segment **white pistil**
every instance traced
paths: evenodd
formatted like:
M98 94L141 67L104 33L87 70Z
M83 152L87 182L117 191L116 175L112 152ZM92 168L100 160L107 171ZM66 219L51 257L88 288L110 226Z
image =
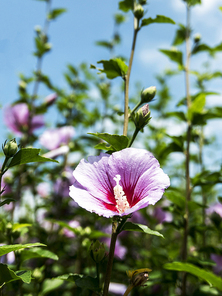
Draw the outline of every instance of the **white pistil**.
M122 213L126 211L130 207L122 187L123 186L119 185L119 181L121 180L121 176L119 175L117 175L113 178L116 182L116 186L113 188L116 201L116 207L119 213Z

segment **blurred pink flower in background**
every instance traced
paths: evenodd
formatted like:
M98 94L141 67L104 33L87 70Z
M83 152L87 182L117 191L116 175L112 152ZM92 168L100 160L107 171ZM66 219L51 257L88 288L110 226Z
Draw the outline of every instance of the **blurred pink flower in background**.
M64 227L63 233L66 237L70 238L74 238L76 236L74 232L69 229L65 228ZM78 222L79 221L73 220L69 222L68 225L73 228L76 228L80 226L80 223Z
M12 192L11 187L8 183L10 182L10 179L12 179L12 175L10 171L6 171L3 176L2 178L1 187L2 185L1 190L5 189L4 190L4 193L3 191L2 196L8 194Z
M66 167L62 173L60 178L57 178L56 182L55 182L53 187L54 191L57 195L65 197L69 196L69 188L72 183L73 185L74 179L71 168L67 167Z
M220 203L216 203L210 206L209 207L206 211L208 215L210 215L214 212L216 212L222 219L222 204Z
M65 127L61 127L53 129L49 129L44 132L40 137L39 142L40 140L41 145L50 150L53 150L58 148L62 145L67 145L74 134L74 128L71 126L63 126Z
M212 253L210 257L216 264L217 265L213 267L213 271L217 274L221 273L222 269L222 255L213 254Z
M172 214L169 212L165 212L164 209L163 211L161 207L155 207L153 212L153 216L156 218L159 223L168 222L172 222L173 218Z
M57 93L53 93L51 94L46 97L45 97L44 101L48 107L49 106L50 106L54 103L58 96Z
M24 103L20 103L13 106L9 106L5 108L4 115L4 121L7 126L15 133L18 135L22 135L25 132L31 133L36 129L41 127L45 125L44 124L43 116L41 115L32 116L31 121L29 126L29 112L28 105Z
M112 293L113 293L117 295L123 295L125 292L127 288L127 286L123 285L123 284L111 282L109 286L109 292Z
M156 158L149 152L143 149L130 148L126 148L111 155L102 153L98 156L90 156L87 161L83 158L73 173L75 180L74 184L70 188L70 196L82 207L91 212L94 212L105 217L111 217L116 215L121 216L130 214L149 205L154 205L162 196L165 190L170 184L169 178L162 170Z
M37 192L40 196L44 198L48 196L50 193L50 184L46 182L41 182L43 183L39 183L37 187Z

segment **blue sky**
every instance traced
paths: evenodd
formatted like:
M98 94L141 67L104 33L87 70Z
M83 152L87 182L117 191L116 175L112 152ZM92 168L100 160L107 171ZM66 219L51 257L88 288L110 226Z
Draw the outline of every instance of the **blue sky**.
M113 32L113 15L118 11L118 1L114 0L86 0L82 1L64 0L52 0L53 7L66 7L67 12L50 24L49 35L53 48L50 54L46 55L43 62L43 71L50 76L52 80L57 86L65 87L65 82L63 76L68 63L78 65L82 62L95 64L98 60L110 58L108 51L95 45L95 41L102 40L109 40ZM0 103L3 107L17 99L18 73L30 75L36 66L36 59L33 55L34 47L34 27L38 25L43 26L45 14L45 2L30 0L9 0L1 2L0 19ZM157 50L163 48L170 48L176 27L172 25L152 24L139 32L131 78L131 92L136 81L141 81L143 88L156 84L155 75L162 72L166 67L177 67ZM222 14L218 8L221 4L221 0L202 0L203 4L192 9L192 26L194 33L201 33L203 42L213 46L222 42L222 32L221 28ZM170 17L177 23L185 23L185 6L183 0L150 0L146 17L154 17L158 14ZM130 13L127 21L119 30L122 37L122 44L116 48L116 55L129 56L131 47L133 27L132 16ZM184 94L184 79L179 77L171 82L172 92L179 100ZM191 68L200 70L202 63L208 59L208 55L204 53L197 56L191 63ZM4 141L7 129L2 122L2 109L0 109L1 130L0 142ZM219 70L222 64L222 55L218 54L216 59L212 62L212 67ZM212 96L208 101L209 105L221 104L221 96ZM212 85L212 89L221 93L221 81L217 80ZM40 88L39 96L43 98L50 93ZM214 129L209 126L208 134Z

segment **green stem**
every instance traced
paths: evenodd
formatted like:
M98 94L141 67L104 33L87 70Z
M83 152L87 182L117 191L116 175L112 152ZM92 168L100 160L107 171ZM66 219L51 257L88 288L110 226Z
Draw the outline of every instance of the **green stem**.
M188 204L191 198L190 172L190 149L191 135L192 127L190 119L188 117L187 124L187 137L186 158L185 162L186 178L186 202L185 206L184 225L183 247L182 248L182 259L185 263L187 260L188 241L189 227L189 211ZM190 55L191 57L190 44L190 7L188 3L187 5L187 10L186 33L186 60L185 73L186 93L187 107L188 113L191 106L190 90L189 81ZM186 290L187 274L185 273L183 274L182 285L182 296L186 296Z
M133 143L136 137L140 130L139 128L138 130L137 126L132 137L128 146L128 147L132 147L131 146Z
M131 71L134 54L136 41L138 30L139 32L139 26L138 21L139 20L134 17L134 30L132 46L130 57L128 70L124 80L125 80L124 93L125 100L124 109L124 122L123 135L127 136L128 124L128 119L129 115L128 114L129 96L129 83Z
M2 178L3 174L8 170L6 169L5 168L5 167L9 159L9 157L5 157L2 167L0 171L0 193L2 189L1 186L2 182ZM1 193L0 195L0 201L1 199Z
M118 234L117 229L118 223L115 219L112 223L112 233L110 245L109 255L108 259L107 268L106 272L104 285L103 296L107 296L108 294L109 287L111 275L113 262L114 256L115 247Z
M96 271L98 283L99 288L100 286L100 271L99 264L101 263L96 263Z
M130 118L131 114L132 114L133 114L138 107L143 103L140 102L142 101L138 102L136 106L135 106L131 112L131 113L129 116Z

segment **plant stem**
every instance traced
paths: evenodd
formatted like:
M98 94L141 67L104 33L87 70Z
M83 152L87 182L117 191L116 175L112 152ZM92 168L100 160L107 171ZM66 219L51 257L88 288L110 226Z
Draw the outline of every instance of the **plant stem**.
M134 17L134 30L132 46L131 51L130 57L128 70L126 75L125 78L124 94L125 98L124 111L124 122L123 135L127 136L128 124L128 114L129 96L129 83L131 71L134 54L136 41L138 30L139 32L139 26L138 19Z
M96 263L96 271L98 283L98 286L100 286L100 276L99 267L99 263Z
M103 292L103 296L107 296L108 294L109 287L111 275L113 262L114 256L115 247L118 233L117 230L118 223L115 219L112 223L112 233L110 245L109 255L108 260L106 273L105 278L104 288Z
M188 117L187 122L187 137L186 158L185 162L186 180L186 201L185 205L184 226L184 231L182 251L182 260L185 261L187 260L188 236L189 230L189 211L188 204L191 198L190 174L190 152L191 132L192 128L190 119ZM189 4L186 4L187 11L186 30L186 60L185 73L186 93L187 109L189 113L189 111L191 104L190 92L189 79L190 57L191 56L190 45L190 8ZM182 287L182 296L186 296L186 290L187 274L185 273L183 274Z
M133 288L134 286L131 284L130 284L125 292L123 296L127 296Z
M133 143L136 137L140 130L141 129L139 129L136 127L133 135L128 146L128 148L129 146L130 148Z

